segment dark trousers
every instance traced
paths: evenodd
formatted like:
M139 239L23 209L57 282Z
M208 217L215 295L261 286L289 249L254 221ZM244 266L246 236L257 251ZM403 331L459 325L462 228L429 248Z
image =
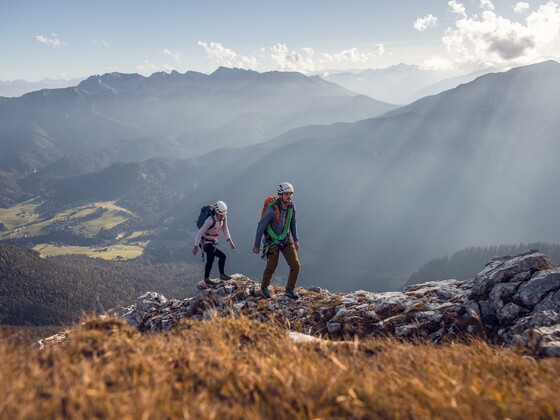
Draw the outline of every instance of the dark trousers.
M293 243L289 243L281 247L277 245L270 247L266 252L267 263L262 280L262 287L267 287L270 285L272 277L277 267L279 258L279 254L281 251L290 268L287 284L287 288L295 288L300 269L300 263L298 257L297 252Z
M218 265L220 274L222 275L226 274L224 273L226 257L225 253L218 249L212 243L208 243L204 245L204 250L206 254L205 278L209 277L213 264L215 257L219 258L218 259Z

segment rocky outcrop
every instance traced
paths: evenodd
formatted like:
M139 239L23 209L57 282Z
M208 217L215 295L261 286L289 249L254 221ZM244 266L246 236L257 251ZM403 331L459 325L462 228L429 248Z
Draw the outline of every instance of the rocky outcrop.
M264 322L278 322L288 326L290 330L311 336L335 339L390 335L406 339L422 338L434 342L476 335L510 346L522 346L541 356L560 356L560 268L547 257L536 251L512 257L493 258L473 280L443 280L414 285L398 292L374 293L361 290L350 293L333 293L318 287L300 289L302 297L295 301L278 292L273 299L265 299L261 296L259 284L241 275L234 275L231 281L216 280L213 284L199 283L197 295L184 300L168 299L155 292L146 293L130 306L119 309L113 313L143 331L169 331L184 318L209 319L214 316L241 315Z
M475 277L470 295L464 305L476 310L489 335L498 337L500 341L508 345L528 347L541 355L560 356L560 268L551 260L540 252L530 252L514 257L499 257L492 260L485 266L484 270Z

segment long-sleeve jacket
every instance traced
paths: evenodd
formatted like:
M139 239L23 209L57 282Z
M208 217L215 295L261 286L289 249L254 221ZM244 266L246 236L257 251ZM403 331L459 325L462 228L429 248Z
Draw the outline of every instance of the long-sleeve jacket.
M298 242L296 215L295 205L291 204L289 205L288 209L284 209L280 204L280 219L277 224L272 224L276 217L276 212L275 208L277 204L272 205L265 212L262 218L258 224L254 246L259 248L260 246L261 239L266 230L268 225L271 224L273 230L277 235L281 234L284 229L285 224L288 211L290 207L293 209L293 213L289 230L294 241ZM266 234L265 236L265 244L273 241ZM290 238L290 234L288 234L284 242L288 241Z
M205 242L217 241L220 235L220 230L223 232L226 239L229 240L231 239L227 223L227 215L223 220L219 220L213 216L209 216L204 223L197 233L195 240L195 246L198 246L202 238L204 238ZM214 226L211 228L212 222L215 222Z

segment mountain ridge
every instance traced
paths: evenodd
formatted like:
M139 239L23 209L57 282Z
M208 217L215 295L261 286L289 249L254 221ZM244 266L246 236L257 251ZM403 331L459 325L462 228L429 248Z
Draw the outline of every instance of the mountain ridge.
M262 142L295 125L284 117L289 113L298 113L298 124L335 121L339 118L353 120L382 113L395 107L378 101L363 99L347 110L343 101L356 95L334 84L317 79L311 79L301 74L280 72L260 73L243 70L222 68L210 75L188 72L184 74L142 76L137 74L110 73L90 77L74 87L33 92L0 103L0 124L5 132L0 141L3 151L0 162L4 169L21 173L35 170L53 161L50 155L61 155L86 151L120 139L162 135L176 135L179 139L186 138L185 147L191 153L202 153L210 151L220 143L223 132L229 128L232 138L246 138L244 145ZM29 131L39 131L50 141L43 145L35 145L25 140ZM335 104L325 116L307 111L312 107L321 107L321 99L329 99ZM256 129L252 129L252 121L243 125L243 115L252 112L260 113ZM229 123L240 119L237 128Z

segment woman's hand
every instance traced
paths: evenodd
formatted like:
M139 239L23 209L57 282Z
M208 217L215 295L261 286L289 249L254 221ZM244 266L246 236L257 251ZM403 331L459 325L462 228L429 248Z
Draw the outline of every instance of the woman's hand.
M236 246L235 246L234 242L230 239L229 241L231 249L235 249Z
M198 251L198 246L194 246L192 250L193 255L196 255Z

